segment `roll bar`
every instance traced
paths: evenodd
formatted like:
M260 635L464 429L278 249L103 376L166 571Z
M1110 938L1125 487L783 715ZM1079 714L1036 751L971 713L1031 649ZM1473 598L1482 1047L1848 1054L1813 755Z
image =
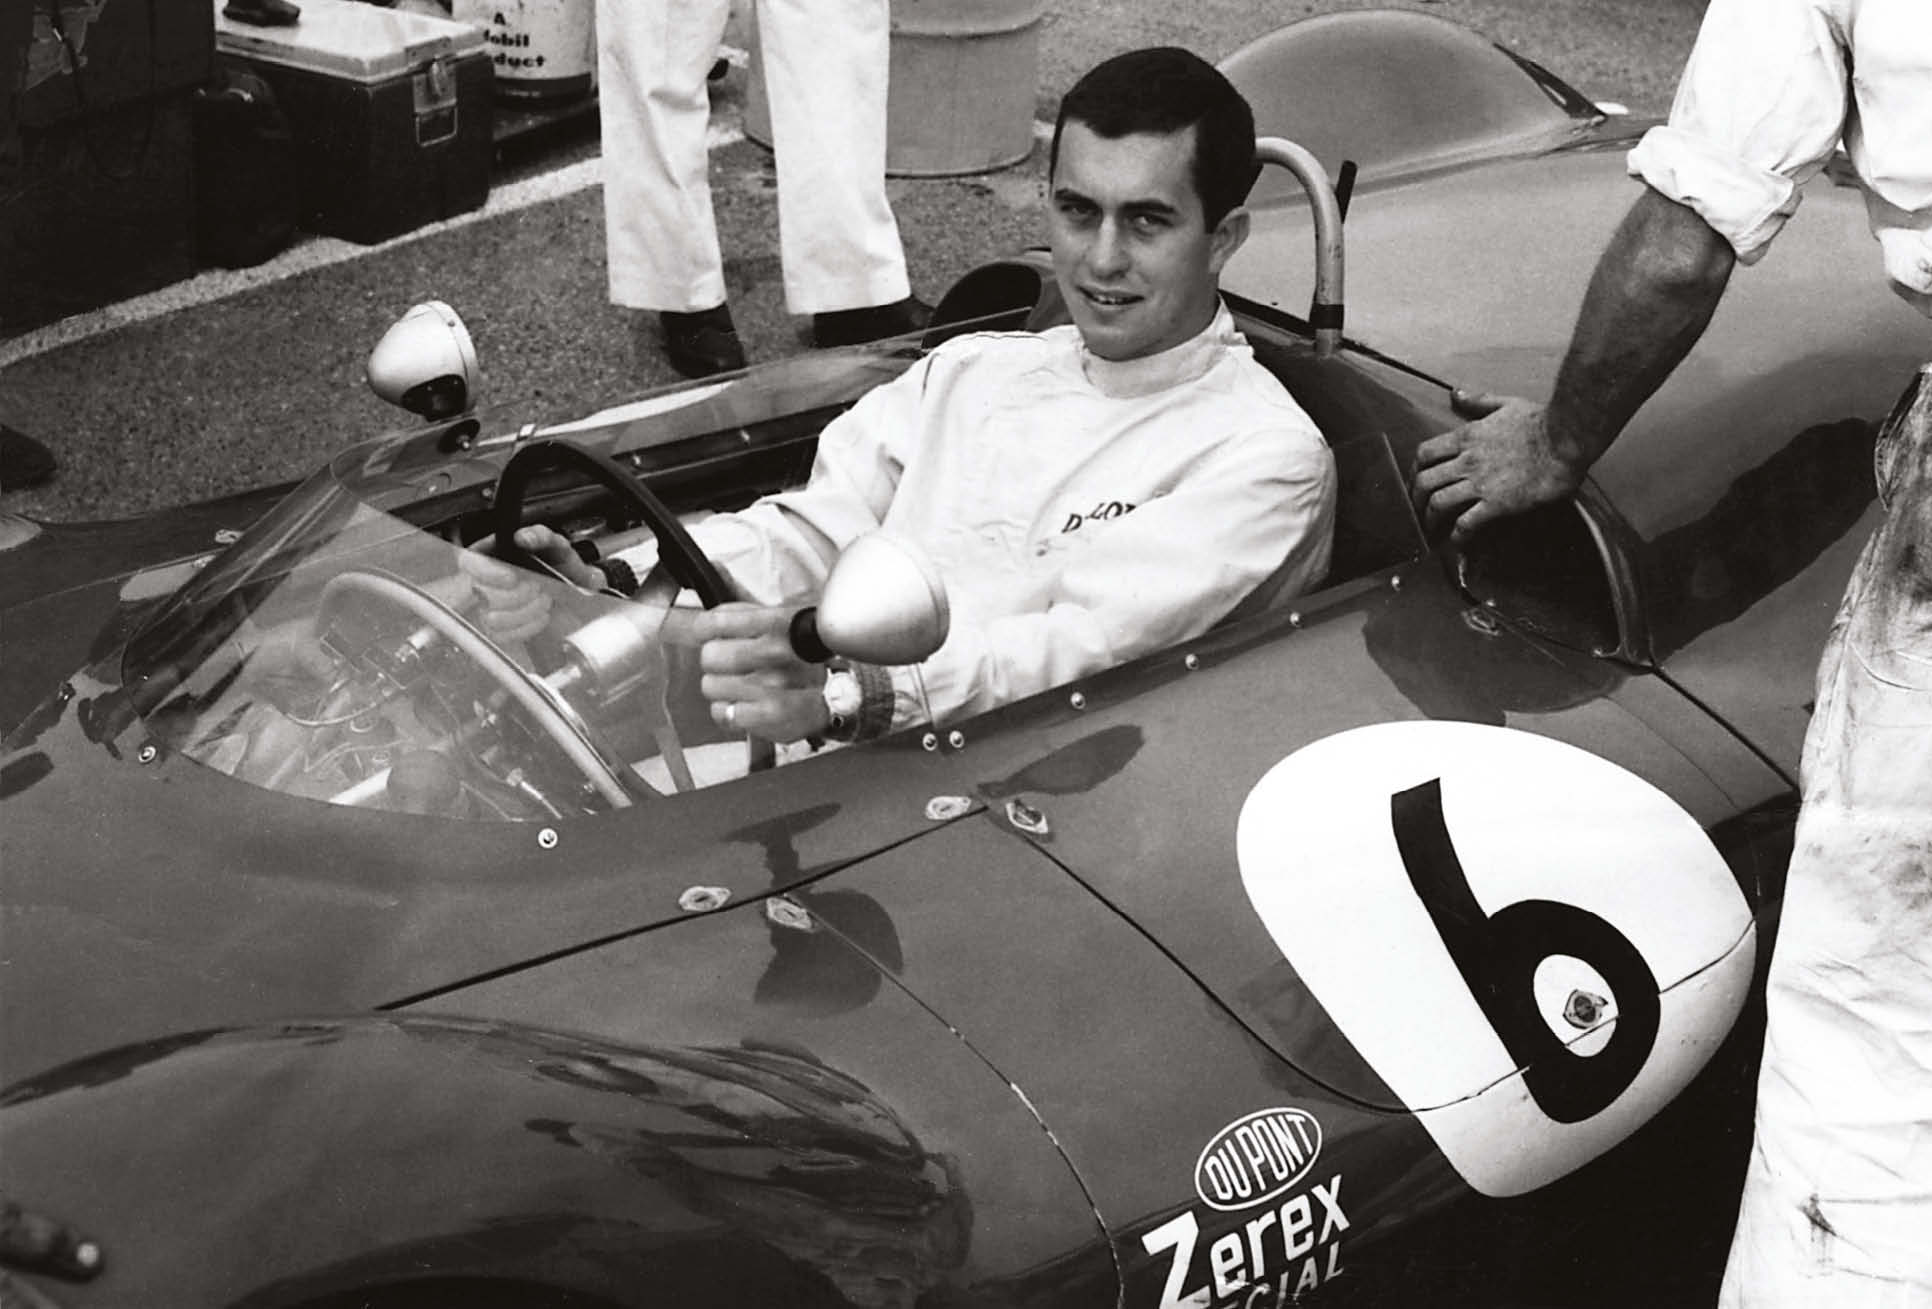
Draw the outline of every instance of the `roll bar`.
M1284 138L1263 136L1256 141L1255 152L1257 163L1281 166L1294 175L1309 196L1314 218L1316 250L1315 281L1308 318L1315 335L1317 357L1334 355L1341 343L1344 314L1343 291L1343 228L1340 202L1324 168L1310 151Z

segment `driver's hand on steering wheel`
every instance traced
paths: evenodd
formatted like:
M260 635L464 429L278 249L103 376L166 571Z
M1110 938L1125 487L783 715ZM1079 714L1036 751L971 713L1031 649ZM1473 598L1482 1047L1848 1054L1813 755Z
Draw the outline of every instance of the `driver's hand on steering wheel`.
M793 652L788 634L794 610L743 603L726 603L700 612L693 618L692 635L701 643L702 693L711 703L712 720L729 730L749 733L781 744L824 734L831 722L824 695L825 668L802 660Z
M500 643L522 641L545 629L550 620L553 587L545 585L536 574L493 557L494 537L486 537L459 555L459 565L483 603L476 620L488 636ZM605 580L602 572L579 557L567 539L549 527L534 524L516 530L514 542L557 576L584 591L601 589Z

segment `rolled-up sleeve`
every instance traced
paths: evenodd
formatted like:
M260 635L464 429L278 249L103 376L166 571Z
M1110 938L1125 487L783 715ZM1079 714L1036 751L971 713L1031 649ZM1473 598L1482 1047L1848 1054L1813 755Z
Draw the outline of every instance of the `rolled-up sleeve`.
M1816 0L1711 0L1675 98L1668 124L1649 131L1628 157L1628 171L1665 196L1692 209L1731 244L1741 263L1754 264L1800 204L1800 188L1822 168L1841 141L1847 116L1849 70L1840 18Z

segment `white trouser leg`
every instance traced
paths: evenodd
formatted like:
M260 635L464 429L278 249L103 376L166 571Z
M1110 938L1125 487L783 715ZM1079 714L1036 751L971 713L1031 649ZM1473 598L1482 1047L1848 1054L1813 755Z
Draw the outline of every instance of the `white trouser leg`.
M795 315L892 303L909 295L909 286L898 229L885 192L886 105L889 40L889 0L757 0L757 12L778 180L781 254L787 304Z
M729 0L596 0L599 57L599 89L609 289L612 303L631 308L691 312L720 305L726 294L708 177L709 68L715 59L729 13Z
M1768 1026L1757 1100L1756 1133L1720 1303L1728 1309L1923 1309L1932 1303L1932 364L1920 390L1880 435L1876 463L1887 512L1859 560L1825 649L1803 763L1804 798L1768 982Z

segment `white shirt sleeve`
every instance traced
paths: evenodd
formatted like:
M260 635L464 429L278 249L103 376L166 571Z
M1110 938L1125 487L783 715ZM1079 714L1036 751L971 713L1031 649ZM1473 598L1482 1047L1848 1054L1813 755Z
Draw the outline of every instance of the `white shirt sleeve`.
M1828 0L1711 0L1679 85L1667 125L1651 129L1629 155L1627 169L1663 195L1694 210L1732 245L1741 264L1754 263L1800 204L1800 188L1820 170L1840 143L1847 117L1849 73L1842 19Z
M823 430L808 483L799 489L765 497L741 511L713 515L690 525L693 539L730 582L738 598L765 605L808 603L817 596L835 559L851 540L880 526L903 473L909 446L919 432L921 399L931 365L930 355L896 379L873 389ZM642 579L658 560L654 540L617 552Z
M918 669L894 668L894 729L925 721L928 701L933 721L941 723L990 709L1204 633L1280 567L1293 593L1316 586L1327 570L1332 544L1337 482L1333 456L1317 436L1275 429L1227 442L1175 489L1095 528L1058 538L1068 557L1051 582L1044 609L1000 616L978 624L956 624L944 645ZM917 691L923 677L925 702Z

